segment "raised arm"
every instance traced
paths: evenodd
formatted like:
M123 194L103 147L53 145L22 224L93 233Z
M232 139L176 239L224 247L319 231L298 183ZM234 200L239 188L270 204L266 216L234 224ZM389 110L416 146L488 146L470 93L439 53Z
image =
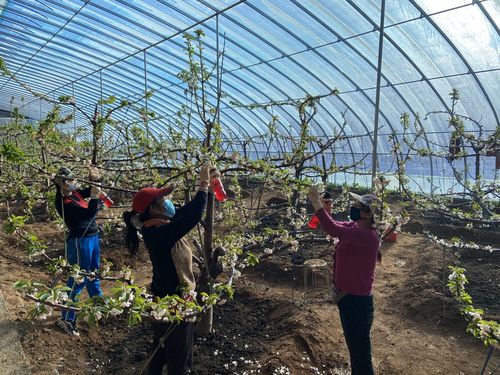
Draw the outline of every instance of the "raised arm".
M324 208L322 208L315 212L315 214L320 221L322 230L328 234L334 237L341 238L346 236L349 232L353 224L344 222L340 222L333 220L329 214L328 214Z
M340 238L346 236L350 231L352 225L350 223L340 222L333 220L329 214L324 208L322 203L320 194L315 186L312 186L308 192L308 197L315 211L315 214L318 218L321 224L321 229L331 236Z
M198 191L194 198L184 206L183 205L181 213L178 212L168 227L170 232L173 233L177 241L185 235L201 220L207 200L207 192L203 191Z
M197 193L193 199L178 209L176 214L170 226L170 227L177 237L178 240L186 234L200 221L206 205L207 201L209 181L209 165L201 167L199 177L199 188Z

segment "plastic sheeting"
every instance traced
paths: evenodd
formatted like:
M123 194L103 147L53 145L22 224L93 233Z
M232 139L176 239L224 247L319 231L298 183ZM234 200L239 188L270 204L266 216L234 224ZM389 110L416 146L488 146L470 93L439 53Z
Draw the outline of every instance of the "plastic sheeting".
M103 96L113 94L120 98L139 97L146 89L155 89L155 94L148 102L148 107L157 112L160 119L149 124L152 135L162 135L181 105L191 105L176 74L187 65L182 34L200 28L206 33L205 50L207 61L214 62L217 52L217 26L219 35L219 50L225 45L222 89L225 93L220 116L225 136L247 138L265 133L272 115L278 116L278 130L284 134L297 135L299 123L296 111L290 106L253 110L233 106L234 101L245 105L302 98L308 95L323 95L338 87L340 95L320 100L318 113L312 124L312 131L319 136L330 136L347 119L346 134L366 136L352 139L349 146L353 153L370 152L374 113L381 0L242 0L238 1L108 0L1 0L0 5L0 54L16 77L37 91L53 98L63 95L74 95L79 103L90 106ZM386 7L381 92L379 153L391 152L385 133L402 131L399 121L402 111L413 115L450 110L450 90L455 87L461 91L460 113L481 122L486 131L495 129L498 123L499 100L500 40L499 32L500 6L497 1L435 0L386 0ZM9 110L14 104L32 119L42 118L50 106L36 99L11 79L0 77L0 109ZM447 123L440 116L432 116L423 123L433 142L446 144L449 137ZM202 136L200 121L192 123L192 134ZM85 123L78 118L68 129Z

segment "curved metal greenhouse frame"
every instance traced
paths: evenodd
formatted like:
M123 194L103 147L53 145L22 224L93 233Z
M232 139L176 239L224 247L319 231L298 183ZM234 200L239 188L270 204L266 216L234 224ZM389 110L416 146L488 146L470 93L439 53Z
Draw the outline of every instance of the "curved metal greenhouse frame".
M388 154L391 148L386 135L401 133L400 116L404 111L416 117L427 113L450 110L449 92L455 87L461 94L459 113L479 121L486 132L494 131L499 124L500 50L500 2L493 0L411 0L405 1L361 0L189 0L173 3L166 0L68 0L0 0L0 55L16 79L50 98L66 95L73 95L81 105L92 106L99 99L111 94L121 98L137 98L153 88L156 94L144 104L159 115L159 119L149 123L147 131L154 136L165 136L165 130L181 107L190 104L184 92L184 84L176 75L188 65L182 36L199 28L205 32L204 46L207 63L214 64L224 47L222 90L225 95L220 111L223 135L236 146L235 138L248 139L264 134L273 115L278 116L278 130L291 138L299 134L299 118L293 106L271 106L250 110L244 106L296 100L312 95L325 95L337 88L340 94L322 98L318 104L318 112L311 123L313 135L327 138L340 128L346 113L346 134L357 136L347 141L351 161L357 154L374 151L374 128L380 129L375 154ZM36 98L11 78L0 76L0 110L8 110L17 105L26 116L36 120L43 117L51 105ZM425 145L447 144L449 137L448 124L438 116L419 120L426 130ZM193 136L203 137L203 124L194 117L191 126ZM66 129L86 124L83 116L76 116L75 122ZM428 162L432 175L435 163L430 156ZM254 145L256 158L263 151ZM382 24L383 48L379 48ZM378 73L380 77L380 86L375 81ZM127 114L118 118L127 122ZM339 151L332 147L332 157ZM380 119L374 123L376 111Z

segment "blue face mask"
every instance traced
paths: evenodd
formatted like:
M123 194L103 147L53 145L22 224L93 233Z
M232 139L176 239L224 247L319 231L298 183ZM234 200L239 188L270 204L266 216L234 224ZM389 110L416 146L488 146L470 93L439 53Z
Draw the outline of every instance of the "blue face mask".
M172 218L175 216L176 210L174 205L172 201L167 199L165 199L164 203L165 213L168 218Z
M75 184L68 184L67 187L69 191L76 191L77 189L77 185Z

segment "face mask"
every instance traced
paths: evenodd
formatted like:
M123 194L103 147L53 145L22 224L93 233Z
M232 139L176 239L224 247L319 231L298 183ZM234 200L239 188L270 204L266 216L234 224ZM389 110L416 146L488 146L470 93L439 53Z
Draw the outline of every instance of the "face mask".
M164 204L165 213L168 218L172 218L175 216L176 210L174 205L172 201L167 199L166 199L163 204Z
M71 191L76 191L77 189L77 185L75 184L68 184L67 187L68 190Z
M350 207L349 218L353 221L357 221L361 219L361 209L357 207L353 206Z

